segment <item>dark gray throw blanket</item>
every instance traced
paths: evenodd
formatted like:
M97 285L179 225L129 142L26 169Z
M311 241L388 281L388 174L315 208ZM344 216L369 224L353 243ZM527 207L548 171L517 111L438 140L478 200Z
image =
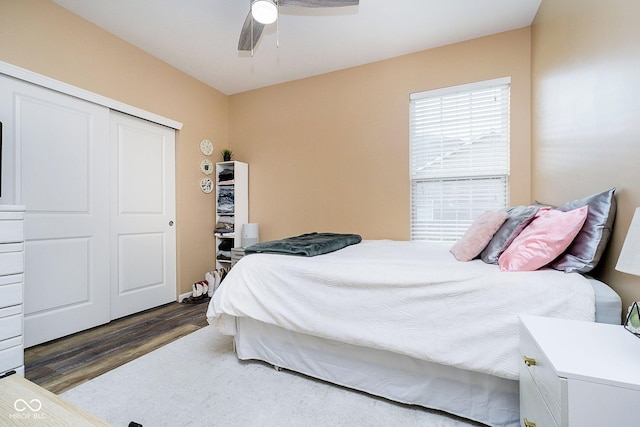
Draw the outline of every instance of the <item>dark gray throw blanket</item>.
M315 232L287 238L254 244L245 248L245 255L257 253L266 253L305 256L309 257L323 254L335 251L343 248L347 246L359 243L362 239L360 235L354 234L320 233Z

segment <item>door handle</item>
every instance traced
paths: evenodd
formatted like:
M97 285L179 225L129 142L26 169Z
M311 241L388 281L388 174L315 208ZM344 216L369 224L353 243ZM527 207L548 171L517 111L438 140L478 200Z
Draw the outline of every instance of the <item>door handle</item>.
M169 221L169 226L173 226L174 225L174 221Z

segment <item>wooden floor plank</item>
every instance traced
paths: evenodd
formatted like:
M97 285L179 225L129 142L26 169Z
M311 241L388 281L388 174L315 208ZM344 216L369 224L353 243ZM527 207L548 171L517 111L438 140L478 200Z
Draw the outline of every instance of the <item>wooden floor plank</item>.
M184 336L198 329L198 328L192 325L180 325L170 332L170 333L148 339L141 346L126 348L120 351L115 355L108 355L98 358L87 364L76 364L72 369L57 370L61 375L51 375L47 381L43 381L43 388L58 394L64 391L81 384L104 373L116 368L164 345L174 340Z
M67 390L158 348L207 325L206 318L207 304L192 305L188 304L171 303L153 309L115 320L107 324L29 348L25 350L25 377L33 382L54 393L60 393Z

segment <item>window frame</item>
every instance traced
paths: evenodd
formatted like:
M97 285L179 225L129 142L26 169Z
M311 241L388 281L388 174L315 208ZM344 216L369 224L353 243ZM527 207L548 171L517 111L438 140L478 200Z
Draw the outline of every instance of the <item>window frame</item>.
M511 77L499 78L414 93L410 94L410 135L409 139L410 211L410 240L431 241L454 241L460 238L464 232L477 216L485 210L495 210L507 207L510 189L510 129L511 125L510 110ZM449 137L446 130L442 130L440 134L434 133L430 134L424 130L422 124L425 118L433 118L414 111L419 101L444 104L448 99L467 96L473 100L472 94L487 92L493 91L506 97L496 108L498 118L496 122L487 119L486 123L499 123L495 146L500 149L494 166L492 160L485 166L482 162L471 171L465 169L460 166L449 166L449 172L444 164L453 156L441 147L440 166L445 171L440 174L424 170L425 166L417 167L419 162L428 158L426 153L430 150L428 139L438 140L443 148L447 144L442 142ZM493 186L500 179L499 188L488 187L481 196L490 196L494 190L500 196L497 201L491 200L484 202L469 202L468 206L457 207L446 209L444 204L439 208L443 217L446 210L455 218L450 227L446 219L432 220L422 209L423 220L417 220L422 208L416 205L418 184L425 189L431 184L444 195L446 186L458 184L466 189L472 189L476 180L484 180L477 185ZM469 120L460 120L463 129L472 128L478 122L485 125L485 117L472 115L481 111L480 107L474 112L474 104L469 101ZM435 121L443 129L456 120L446 119L447 126L443 125L449 107L434 107L433 111L440 111L440 116L434 113ZM470 137L464 152L473 153L473 141ZM434 233L428 223L436 224L440 230ZM464 137L460 137L456 144L463 146ZM469 210L465 215L460 216L459 211ZM469 193L468 199L473 201L473 193ZM475 152L483 152L480 147ZM442 183L438 189L438 182Z

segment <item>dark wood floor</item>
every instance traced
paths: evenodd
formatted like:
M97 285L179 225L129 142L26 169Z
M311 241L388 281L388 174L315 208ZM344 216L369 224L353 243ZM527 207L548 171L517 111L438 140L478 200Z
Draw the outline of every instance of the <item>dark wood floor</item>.
M54 393L58 394L78 385L145 354L207 325L206 318L207 304L182 304L175 302L116 320L101 326L29 348L25 350L25 377L33 382Z

